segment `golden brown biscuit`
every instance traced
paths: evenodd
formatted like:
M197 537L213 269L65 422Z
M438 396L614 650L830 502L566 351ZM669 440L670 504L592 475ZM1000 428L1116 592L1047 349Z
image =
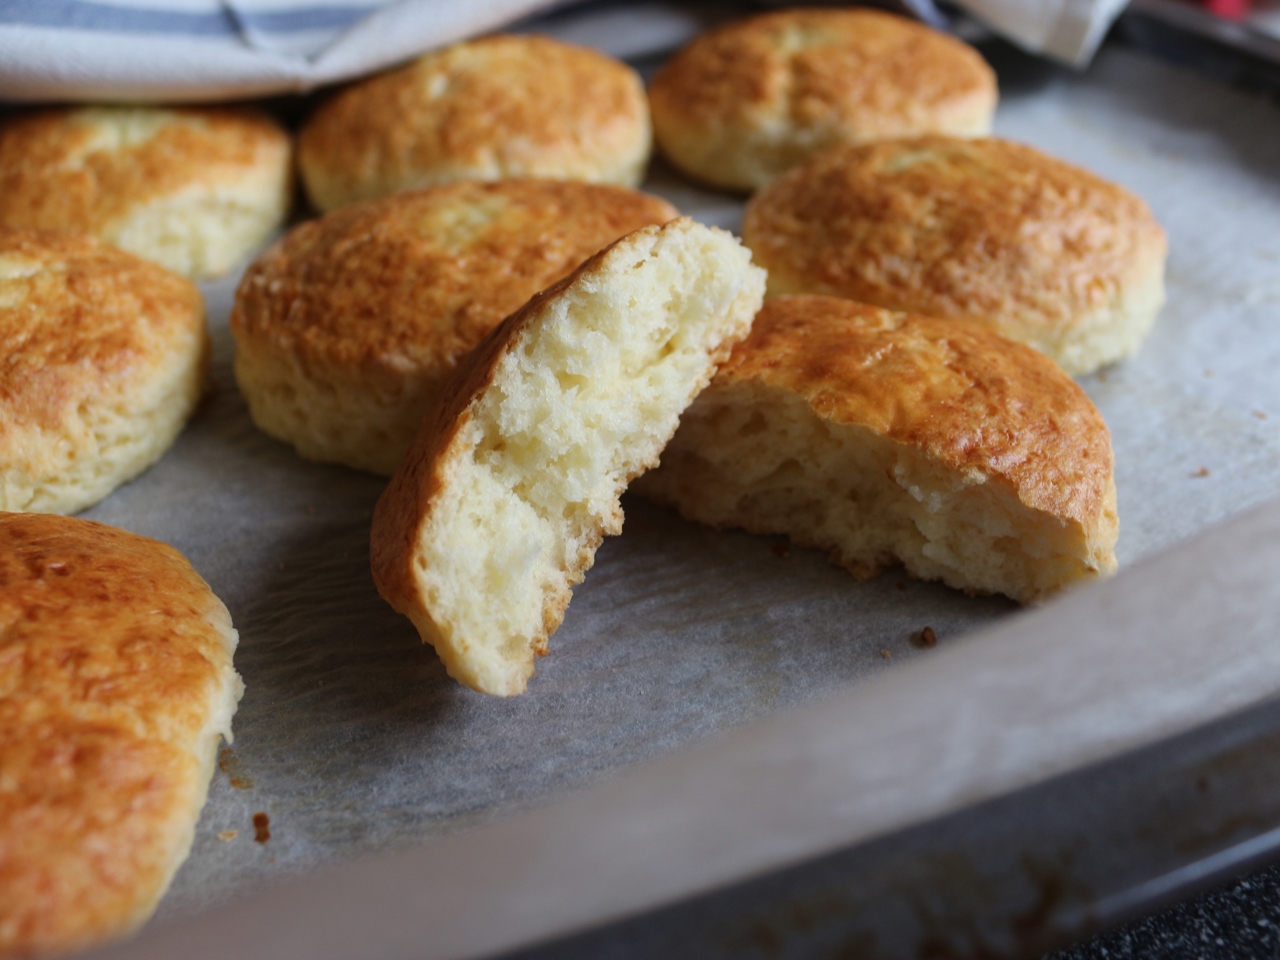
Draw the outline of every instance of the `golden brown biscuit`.
M768 300L746 338L683 417L679 430L662 455L662 466L638 481L635 489L701 523L771 534L786 533L797 543L830 551L833 561L864 577L898 561L912 574L971 591L1002 593L1026 603L1078 580L1112 572L1118 526L1110 438L1104 421L1079 386L1045 356L968 323L897 313L831 297L799 296Z
M683 411L748 327L763 297L764 277L734 236L682 219L639 230L608 247L503 322L461 366L451 389L429 415L376 507L371 538L372 571L380 593L397 611L409 617L455 678L476 690L501 696L521 693L565 612L572 586L581 581L603 536L620 532L623 518L619 497L630 480L655 463Z
M157 265L98 242L89 236L0 229L0 341L8 345L0 367L0 510L71 513L91 505L150 466L171 446L197 403L206 374L209 347L201 295L192 283Z
M255 421L266 433L292 444L305 457L389 474L407 449L423 413L460 359L505 317L609 243L645 225L664 222L679 215L665 200L619 187L568 182L513 180L495 183L459 182L349 206L296 228L250 268L238 291L230 323L237 343L236 374Z
M1129 191L1023 145L997 139L965 140L937 136L832 149L777 179L751 199L743 222L744 240L769 272L769 294L827 293L889 308L972 321L1042 351L1073 374L1084 374L1133 353L1149 331L1164 298L1165 235L1145 203Z
M243 687L231 664L237 636L225 607L179 553L166 545L109 526L72 518L27 514L0 514L0 738L0 954L24 956L76 949L133 930L150 915L191 846L194 826L206 795L220 735L230 740L230 723Z
M431 52L409 65L356 83L323 104L299 134L299 166L311 202L323 210L405 189L461 180L493 180L523 176L637 186L643 177L651 146L651 127L642 82L631 68L597 52L540 36L496 35Z
M0 126L0 226L87 233L195 279L219 276L261 245L284 219L291 194L291 160L289 135L258 112L209 108L87 107L43 110L19 114Z
M743 190L754 189L827 146L930 133L976 136L988 133L997 98L995 75L976 51L959 41L905 18L866 9L792 9L739 20L701 35L671 58L654 77L649 90L655 137L663 155L692 176L718 186Z

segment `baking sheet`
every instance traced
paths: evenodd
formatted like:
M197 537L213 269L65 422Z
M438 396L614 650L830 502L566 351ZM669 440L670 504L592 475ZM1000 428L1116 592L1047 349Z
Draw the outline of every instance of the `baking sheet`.
M520 954L521 958L771 957L850 956L897 960L944 957L1035 957L1066 931L1115 917L1116 911L1278 847L1280 813L1242 767L1266 779L1276 736L1256 738L1275 717L1274 679L1280 668L1274 626L1280 619L1280 504L1279 498L1043 609L1010 617L964 641L803 707L757 721L639 765L546 807L420 846L305 874L95 955L96 960L295 960L454 960L488 956L678 902L680 906ZM1147 741L1194 725L1196 731L1140 749Z
M236 741L212 787L193 851L159 913L171 919L265 880L437 838L562 796L621 768L935 655L912 642L923 625L935 627L943 649L1014 609L999 598L975 599L892 572L861 584L810 551L780 551L775 541L699 529L641 501L628 500L625 534L604 544L524 698L495 701L452 684L410 625L379 601L366 568L368 523L382 480L343 469L308 464L253 429L230 374L231 345L226 326L234 278L207 287L215 344L214 391L173 451L151 471L85 515L174 543L225 600L243 637L236 661L248 689L235 721ZM1110 424L1117 455L1123 565L1280 491L1280 335L1273 329L1280 306L1280 143L1275 108L1124 51L1106 50L1090 72L1007 79L996 129L1123 182L1146 197L1170 234L1169 303L1137 359L1082 381ZM701 192L659 168L649 186L705 221L734 227L742 209L733 198ZM1210 695L1190 679L1177 706L1162 720L1171 732ZM975 706L968 722L1008 722L1007 703ZM255 843L253 817L261 811L270 819L270 840ZM1037 744L1037 763L1054 756L1051 736Z

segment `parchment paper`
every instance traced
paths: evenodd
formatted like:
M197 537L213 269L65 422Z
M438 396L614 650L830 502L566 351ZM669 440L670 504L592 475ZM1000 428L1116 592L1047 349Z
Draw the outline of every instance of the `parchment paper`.
M911 639L926 624L936 629L940 648L963 645L963 634L1014 609L1006 600L973 598L893 572L859 583L810 551L776 549L777 541L701 529L632 497L624 533L603 546L525 696L498 701L453 684L410 626L377 598L366 565L368 523L383 480L344 469L310 464L255 430L234 385L226 320L235 278L206 287L215 341L214 390L174 449L152 470L85 515L171 542L186 554L228 605L242 638L236 662L248 688L235 720L236 740L212 786L193 852L159 911L162 918L184 913L275 876L429 840L554 798L640 760L932 654ZM1169 303L1138 358L1082 381L1113 429L1120 503L1122 565L1280 491L1280 299L1280 116L1275 108L1124 51L1106 50L1089 73L1007 82L996 128L1125 184L1146 197L1170 235ZM735 227L741 202L692 188L658 165L649 186L705 221ZM253 815L268 815L271 839L255 843ZM982 724L983 705L975 704L969 722Z

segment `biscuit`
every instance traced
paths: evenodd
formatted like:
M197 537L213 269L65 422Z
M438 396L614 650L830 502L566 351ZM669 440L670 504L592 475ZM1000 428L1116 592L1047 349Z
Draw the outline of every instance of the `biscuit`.
M161 543L92 521L33 514L0 514L0 948L0 954L25 956L73 950L131 931L147 919L191 847L194 827L205 800L220 736L231 740L230 723L243 687L231 663L238 637L225 607L178 552Z
M604 534L618 534L624 521L619 498L629 481L652 465L676 428L678 417L749 327L763 297L764 273L750 263L750 255L729 233L681 219L637 231L607 248L503 322L461 366L451 392L431 411L375 510L371 540L372 570L380 593L397 611L409 617L455 678L476 690L501 696L521 693L565 612L572 586L581 581Z
M798 296L768 300L745 340L682 418L680 429L662 455L662 465L638 481L635 490L697 522L765 534L787 534L795 543L829 551L832 560L862 577L899 562L909 573L969 591L1004 594L1022 602L1034 601L1072 582L1114 572L1118 525L1110 437L1103 419L1079 386L1048 358L969 323L892 312L834 297Z
M364 80L338 93L318 109L299 134L299 167L309 198L321 211L401 190L461 180L489 180L529 177L637 186L643 177L651 147L651 128L643 85L637 74L624 64L596 52L540 36L496 35L431 52L405 67Z
M719 187L753 190L827 146L930 133L976 136L988 134L997 99L995 75L976 51L959 41L910 20L872 10L796 9L753 16L704 33L672 57L653 78L649 91L655 137L662 154L691 176Z
M389 474L410 444L422 415L456 365L501 320L612 241L643 226L672 219L679 214L664 200L620 187L567 182L512 180L494 183L460 182L351 205L295 228L249 269L239 288L230 324L237 343L235 372L256 424L270 435L291 443L303 457Z
M193 284L161 267L85 236L0 229L0 339L7 347L0 365L0 510L71 513L91 505L150 466L172 444L196 405L206 373L209 345L201 296Z
M1084 374L1134 353L1150 329L1164 299L1165 235L1142 200L1125 189L1025 146L1003 140L924 137L852 147L834 147L772 182L749 202L742 227L745 241L769 274L769 295L792 293L832 294L892 309L969 320L1042 351L1072 374Z
M259 247L283 221L291 196L291 152L288 134L258 112L224 109L103 106L26 112L0 125L0 226L87 233L197 280L221 275Z

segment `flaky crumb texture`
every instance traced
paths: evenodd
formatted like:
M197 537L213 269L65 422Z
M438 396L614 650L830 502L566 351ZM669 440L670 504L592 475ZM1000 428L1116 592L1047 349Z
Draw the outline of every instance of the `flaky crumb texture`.
M683 220L633 233L586 263L576 274L508 320L480 353L456 409L423 432L379 504L374 526L374 572L384 597L414 620L424 638L435 646L452 676L480 691L503 695L522 692L568 603L572 586L581 580L603 535L620 532L623 517L618 498L630 480L655 463L681 412L706 383L733 343L745 335L763 294L763 272L749 264L749 254L729 234Z

